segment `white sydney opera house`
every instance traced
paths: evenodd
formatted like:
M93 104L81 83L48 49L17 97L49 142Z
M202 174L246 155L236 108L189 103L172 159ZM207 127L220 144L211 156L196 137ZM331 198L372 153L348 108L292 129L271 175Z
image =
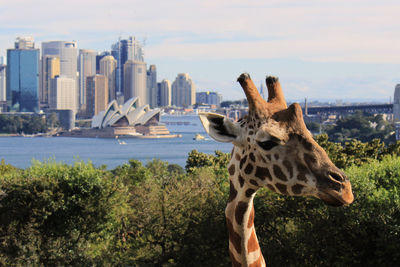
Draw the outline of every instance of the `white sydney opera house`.
M93 117L91 127L90 129L77 129L69 132L65 132L62 136L81 137L119 138L170 138L179 137L179 135L171 134L164 124L160 123L161 109L150 109L149 105L138 106L138 98L136 97L128 100L121 106L114 100L110 102L106 110L101 112Z
M124 103L123 107L119 107L115 99L111 102L110 102L106 110L101 112L97 115L92 118L92 128L96 128L99 129L109 127L118 127L137 126L141 125L143 126L158 125L160 120L160 114L161 110L157 108L151 110L148 104L140 107L137 106L138 98L136 97L130 99Z

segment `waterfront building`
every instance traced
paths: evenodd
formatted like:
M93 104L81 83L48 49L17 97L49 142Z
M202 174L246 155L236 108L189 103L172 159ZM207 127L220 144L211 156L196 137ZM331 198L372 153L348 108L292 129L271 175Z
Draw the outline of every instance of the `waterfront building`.
M172 99L171 104L180 107L184 106L182 107L190 106L195 104L195 85L188 73L179 73L172 85Z
M0 102L2 102L6 101L6 65L0 64Z
M147 90L148 98L149 96L148 102L151 108L157 107L158 105L158 98L159 98L158 94L157 77L157 73L156 66L154 65L150 65L149 69L147 71Z
M171 106L171 82L168 80L165 79L158 83L159 93L159 101L158 105L164 107Z
M99 74L103 75L107 77L108 83L109 101L116 99L116 72L117 62L114 58L113 56L109 55L104 57L99 61L100 67Z
M222 95L216 92L213 92L208 91L204 92L200 92L196 93L196 102L197 104L201 104L214 105L219 106L222 101Z
M108 87L108 80L106 76L102 75L95 75L87 78L87 103L86 114L88 117L92 117L98 114L106 109L109 102L108 94L109 96Z
M141 61L134 61L128 60L124 66L124 98L126 100L134 97L138 97L138 104L143 105L148 104L147 87L146 85L147 81L146 63Z
M96 74L96 58L97 52L93 50L81 49L79 50L78 65L79 80L78 103L78 109L84 111L86 107L86 93L87 87L86 80L87 82L87 77L92 76Z
M393 117L394 121L400 121L400 84L397 84L395 87L393 106Z
M22 38L18 37L14 49L7 49L6 85L6 98L9 111L24 112L39 112L39 49L34 48L33 38Z
M57 76L50 80L49 109L56 110L72 110L75 115L78 109L77 104L77 100L76 79L64 76Z
M49 107L50 91L51 83L51 79L54 79L55 77L60 75L60 61L59 57L52 55L44 55L46 56L42 57L42 62L41 66L42 66L40 83L39 90L40 88L39 93L40 105L41 109L45 109Z
M125 86L124 77L125 77L124 72L124 67L125 63L129 60L133 61L144 62L144 56L143 47L141 43L135 37L131 36L127 39L119 39L117 43L113 44L111 54L117 61L116 78L116 87L118 95L124 94L124 84Z

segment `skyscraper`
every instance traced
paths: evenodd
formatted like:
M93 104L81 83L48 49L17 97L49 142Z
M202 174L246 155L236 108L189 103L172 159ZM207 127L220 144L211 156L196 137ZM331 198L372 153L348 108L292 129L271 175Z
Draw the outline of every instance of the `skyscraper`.
M124 94L124 88L123 88L125 84L124 79L124 66L127 60L142 62L144 61L144 57L143 46L135 37L131 36L127 39L119 39L117 43L115 43L112 47L111 55L117 60L116 79L117 94Z
M109 101L116 99L116 72L117 62L112 55L103 57L100 61L100 69L99 74L106 76L108 80Z
M87 105L86 112L87 116L92 117L102 111L106 110L107 106L109 102L108 95L109 95L108 90L108 80L106 76L102 75L95 75L87 78Z
M49 107L50 92L51 84L51 79L54 79L55 77L60 75L60 61L59 57L52 55L45 55L42 59L42 65L41 63L42 68L41 72L40 87L39 93L40 103L41 108L45 108Z
M164 79L158 84L159 90L159 106L163 106L163 107L167 106L171 106L171 82L168 80Z
M203 104L214 105L219 106L222 101L222 97L219 93L215 92L205 91L207 92L200 92L196 93L196 103L199 104Z
M0 64L0 102L6 101L6 65L4 65Z
M400 121L400 84L397 84L395 87L393 106L393 113L394 121Z
M125 101L133 97L138 97L138 105L140 106L148 104L147 88L146 84L147 80L146 64L145 62L135 61L128 60L124 66L124 82L125 82L124 86L125 90L124 93L124 97Z
M8 108L10 111L27 112L35 112L39 111L39 49L34 48L33 38L17 38L14 49L8 49L7 52L6 86L6 91Z
M97 52L93 50L81 49L79 51L78 63L79 81L79 91L78 95L79 99L78 104L79 109L85 110L86 100L86 85L87 77L92 76L96 74L96 58Z
M190 77L189 74L185 73L179 73L172 85L172 99L171 104L177 106L189 106L195 104L195 87L194 83Z
M50 80L49 108L59 110L72 110L75 115L78 109L77 104L77 99L76 80L69 77L61 76L56 76Z
M49 56L58 57L60 62L60 68L59 75L65 77L73 79L77 82L78 75L77 74L77 43L72 41L73 42L63 41L51 41L47 42L42 42L42 61L41 67L42 71L41 78L41 92L44 93L49 91L49 88L42 88L48 84L44 81L49 78L45 70L49 68L46 65L47 61L45 59ZM78 83L75 87L76 92L74 93L78 99Z
M158 94L157 79L157 75L156 66L151 64L147 72L147 90L148 98L149 96L148 102L151 108L157 107L158 105Z

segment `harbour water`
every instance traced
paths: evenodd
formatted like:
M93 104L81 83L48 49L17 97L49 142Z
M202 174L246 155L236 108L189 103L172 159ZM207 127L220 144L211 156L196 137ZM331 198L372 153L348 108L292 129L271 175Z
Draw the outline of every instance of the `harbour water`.
M131 159L139 160L145 163L155 158L167 161L171 164L178 164L183 167L185 166L188 153L194 149L206 153L214 153L215 149L225 152L230 152L232 148L232 144L228 143L220 143L208 138L200 141L192 140L196 133L200 133L208 137L204 131L197 116L168 116L161 119L166 123L169 130L174 133L182 133L182 138L164 139L124 139L119 142L115 139L91 138L53 137L0 137L0 159L4 159L6 163L11 164L20 168L25 168L31 165L33 159L43 161L50 159L70 164L77 160L90 161L97 166L105 164L108 169L112 169L127 162Z

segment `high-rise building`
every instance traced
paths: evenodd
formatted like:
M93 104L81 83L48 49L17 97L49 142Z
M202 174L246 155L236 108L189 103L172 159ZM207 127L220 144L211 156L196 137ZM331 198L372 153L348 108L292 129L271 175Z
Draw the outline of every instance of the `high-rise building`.
M400 84L397 84L395 88L393 106L393 117L394 121L400 121Z
M109 102L108 95L109 95L108 90L108 80L106 76L102 75L95 75L87 78L87 105L86 112L87 116L92 117L102 111L106 110L107 106Z
M2 65L1 63L0 68L0 102L2 102L6 101L6 65Z
M99 74L106 76L108 80L109 101L116 99L116 72L117 62L112 55L103 57L100 61L100 69Z
M141 43L135 37L131 36L127 39L119 39L117 43L115 43L112 47L111 55L117 60L116 79L117 94L124 94L124 88L123 88L125 84L124 79L124 66L127 60L142 62L144 61L144 56L143 47Z
M45 108L49 107L49 102L51 83L51 79L54 79L55 77L60 75L60 61L59 57L52 55L44 55L46 56L42 57L42 62L41 66L42 66L41 72L40 87L39 93L40 103L41 108Z
M87 77L92 76L96 74L96 58L97 52L93 50L81 49L79 51L78 63L79 81L79 89L78 98L79 96L78 104L78 108L84 110L86 105L86 91L87 87L86 85Z
M61 76L57 76L50 80L49 109L62 110L72 110L75 115L78 109L77 104L77 99L76 80L69 77Z
M157 75L156 66L151 64L147 72L147 90L148 98L149 96L148 102L151 108L157 107L158 105L158 94L157 79Z
M222 97L219 93L215 92L205 91L207 92L200 92L196 93L196 103L199 104L203 104L214 105L219 106L222 101Z
M77 82L78 81L77 62L78 51L77 47L77 43L73 41L72 42L64 41L49 41L47 42L42 42L41 71L41 86L42 86L41 92L45 93L45 92L50 90L42 87L46 84L45 79L48 79L45 70L49 67L45 66L46 62L45 58L48 56L58 57L60 61L60 70L59 75L65 77L73 79ZM75 94L78 98L78 83L75 87L76 92Z
M158 105L161 106L165 107L166 106L171 106L171 82L168 80L165 79L158 83L159 93L159 101Z
M16 40L15 45L15 49L34 49L34 41L33 37L17 37Z
M171 104L179 107L181 106L185 107L187 106L194 105L195 103L195 87L194 83L190 77L189 74L185 73L179 73L172 85L172 99Z
M26 112L35 112L39 111L39 49L34 49L33 38L28 38L29 42L24 38L17 38L14 49L7 49L7 56L6 79L6 87L7 103L9 111Z
M138 105L141 106L148 104L147 88L146 84L147 80L146 62L128 60L124 66L124 83L125 81L124 88L125 88L124 93L124 97L125 101L133 97L138 97Z
M100 53L101 54L96 55L96 74L100 74L100 63L101 59L102 59L107 56L110 56L111 54L112 53L108 51L104 51Z

